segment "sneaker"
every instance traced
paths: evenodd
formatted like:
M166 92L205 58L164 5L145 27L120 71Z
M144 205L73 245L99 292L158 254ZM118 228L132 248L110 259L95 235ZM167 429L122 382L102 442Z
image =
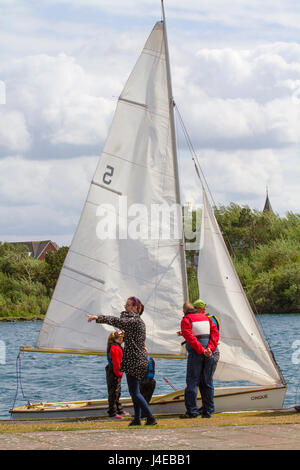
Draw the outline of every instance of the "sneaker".
M118 420L123 418L118 414L117 414L113 416L108 417L110 418L108 419Z
M135 419L135 417L129 424L129 426L139 426L141 425L141 421L139 419Z
M130 415L129 412L125 411L123 411L119 413L120 415L125 416L129 416Z
M202 416L202 418L211 418L212 417L211 414L207 413L203 413Z
M188 413L184 413L186 414L180 416L181 419L191 419L196 418L199 416L197 415L192 415Z
M154 425L158 424L156 418L154 416L150 416L149 418L148 416L145 424L148 425Z

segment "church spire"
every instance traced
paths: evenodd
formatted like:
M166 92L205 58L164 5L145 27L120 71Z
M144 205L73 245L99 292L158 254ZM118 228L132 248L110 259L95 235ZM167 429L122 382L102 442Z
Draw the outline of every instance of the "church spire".
M270 203L269 197L268 194L268 187L266 187L266 199L263 211L264 212L266 211L273 212L272 207Z

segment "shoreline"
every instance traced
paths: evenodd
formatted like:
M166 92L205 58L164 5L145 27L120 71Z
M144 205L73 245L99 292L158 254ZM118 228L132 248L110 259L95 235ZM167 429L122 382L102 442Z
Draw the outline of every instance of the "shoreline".
M14 322L21 321L19 322L30 321L42 321L45 319L46 315L35 315L29 316L18 317L16 316L8 317L1 317L0 315L0 322ZM261 313L255 314L255 316L260 315L300 315L300 312L288 312L280 313L276 312L278 313Z
M9 322L26 321L43 321L45 317L46 316L31 315L33 316L19 317L0 317L0 322Z

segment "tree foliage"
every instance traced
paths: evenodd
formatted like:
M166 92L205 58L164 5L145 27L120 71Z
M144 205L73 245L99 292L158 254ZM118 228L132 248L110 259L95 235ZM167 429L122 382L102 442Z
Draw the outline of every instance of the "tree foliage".
M289 213L284 219L271 212L252 211L247 207L241 207L235 204L231 204L227 207L221 206L215 213L236 268L250 302L257 313L295 313L300 312L300 215Z
M67 251L66 247L61 248L56 252L51 252L52 256L45 255L50 262L36 260L28 255L28 248L24 245L14 245L7 243L0 244L0 317L39 317L45 314L50 300L50 296L54 287L64 259Z
M45 284L47 288L48 293L52 295L53 289L54 289L63 264L68 251L68 247L61 247L58 251L54 252L52 251L48 251L45 256L45 264L46 262L45 271Z
M271 212L261 212L232 203L228 207L222 206L215 209L215 213L233 261L249 300L255 312L262 313L279 313L300 312L300 215L289 212L283 219ZM44 261L36 260L28 255L28 247L0 242L0 317L12 317L41 316L45 314L62 266L68 251L68 247L63 247L55 252L47 252ZM187 252L187 261L191 262L187 269L190 301L194 301L198 296L198 287L196 271L194 265L194 252ZM192 221L195 231L195 216Z

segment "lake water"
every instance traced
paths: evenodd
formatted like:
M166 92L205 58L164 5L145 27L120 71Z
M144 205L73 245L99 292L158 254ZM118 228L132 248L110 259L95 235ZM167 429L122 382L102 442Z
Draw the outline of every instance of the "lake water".
M33 347L41 326L41 321L30 322L0 322L0 419L8 419L10 416L8 411L13 405L18 406L30 402L62 401L106 398L105 366L107 362L105 357L33 353L21 353L21 367L22 389L19 388L16 396L17 384L16 361L20 346ZM273 351L276 360L280 367L288 387L284 406L289 407L300 403L300 314L257 315L257 319ZM176 360L156 359L156 379L157 383L155 394L168 393L173 391L163 378L164 376L178 389L183 389L185 385L185 361ZM129 396L125 377L122 382L122 396Z

